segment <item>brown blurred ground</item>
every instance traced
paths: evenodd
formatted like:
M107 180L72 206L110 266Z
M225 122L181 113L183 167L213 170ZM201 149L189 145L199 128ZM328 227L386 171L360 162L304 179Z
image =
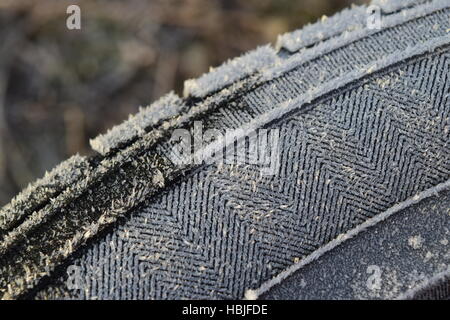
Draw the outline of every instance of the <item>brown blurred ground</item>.
M351 4L352 0L192 0L186 1L164 0L147 1L141 0L112 1L18 0L0 0L0 205L4 204L26 185L69 156L76 153L89 154L88 140L111 127L170 90L181 93L183 80L198 76L227 59L238 55L261 44L275 41L277 34L296 29L325 15L329 15ZM66 9L69 4L77 4L81 7L82 29L69 31L66 27Z

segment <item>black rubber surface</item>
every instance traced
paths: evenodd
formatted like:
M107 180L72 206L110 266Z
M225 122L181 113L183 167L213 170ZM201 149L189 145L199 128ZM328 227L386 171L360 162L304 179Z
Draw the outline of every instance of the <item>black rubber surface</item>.
M438 275L436 282L446 282L450 259L449 250L450 227L448 223L448 219L450 204L450 189L407 208L380 222L360 235L347 240L333 250L295 272L291 276L261 295L261 299L385 299L425 297L430 291L426 284L428 279ZM442 299L450 298L443 286L440 290ZM416 292L414 288L425 286Z

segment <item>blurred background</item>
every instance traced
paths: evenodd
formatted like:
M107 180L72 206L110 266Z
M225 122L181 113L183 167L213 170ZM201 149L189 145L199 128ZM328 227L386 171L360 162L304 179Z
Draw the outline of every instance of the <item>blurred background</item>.
M330 15L354 3L359 4L368 1L334 0L147 0L68 1L64 0L0 0L0 207L6 203L25 186L68 157L76 153L90 155L89 139L127 118L129 114L137 112L140 106L145 106L171 90L181 94L184 80L198 76L224 61L262 44L274 43L278 34L294 30L325 15ZM66 26L66 9L72 3L81 7L81 30L68 30Z

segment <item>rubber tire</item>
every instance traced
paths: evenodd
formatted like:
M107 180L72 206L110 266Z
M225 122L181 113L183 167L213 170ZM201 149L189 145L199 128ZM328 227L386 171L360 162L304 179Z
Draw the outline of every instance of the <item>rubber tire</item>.
M90 158L75 156L25 190L0 212L0 295L5 299L216 299L266 298L289 299L444 298L448 296L448 190L450 174L450 102L449 3L444 1L391 1L381 7L383 27L377 31L366 27L366 6L357 7L279 38L276 48L265 46L232 61L197 79L187 81L184 99L171 93L109 132L94 139L92 145L99 155ZM177 162L173 152L181 146L172 136L175 129L185 129L196 138L199 120L205 129L242 129L235 148L249 146L245 134L265 129L279 134L278 145L274 139L268 145L275 169L267 174L260 163L223 164L216 156L206 163ZM380 282L374 286L367 285L373 270L380 270ZM199 151L210 155L211 145L203 145ZM424 223L422 212L429 212Z

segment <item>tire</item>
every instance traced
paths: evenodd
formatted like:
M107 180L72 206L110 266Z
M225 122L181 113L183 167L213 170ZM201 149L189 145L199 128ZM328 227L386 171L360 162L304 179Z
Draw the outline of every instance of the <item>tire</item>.
M28 187L0 211L0 296L4 299L277 299L441 299L449 297L450 145L450 2L436 1L380 1L382 28L367 29L367 8L363 6L353 8L292 33L280 36L275 47L264 46L226 63L200 78L186 81L183 99L172 92L105 134L92 140L91 144L97 155L91 158L74 156ZM206 131L216 138L207 141Z

